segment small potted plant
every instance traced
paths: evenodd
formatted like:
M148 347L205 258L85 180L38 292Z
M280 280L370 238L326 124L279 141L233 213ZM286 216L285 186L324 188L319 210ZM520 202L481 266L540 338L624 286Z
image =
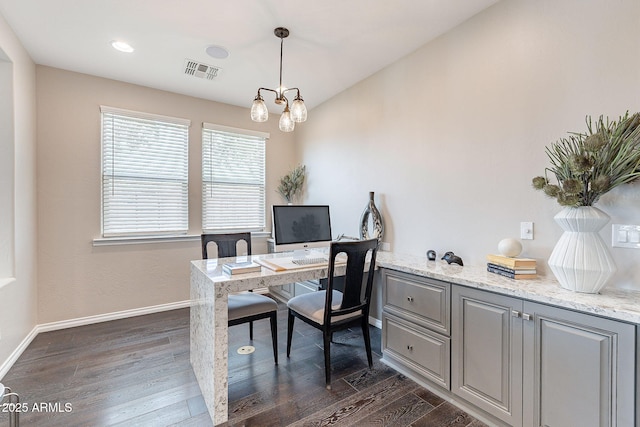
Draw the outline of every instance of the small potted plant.
M277 192L282 195L286 202L289 204L293 203L294 199L301 194L305 180L306 167L303 165L298 165L286 175L281 178L277 188Z
M615 273L616 267L607 246L597 232L609 221L609 216L593 206L602 195L621 185L633 182L640 177L640 114L626 114L617 121L606 120L601 116L595 123L587 116L587 133L570 133L568 138L562 138L545 149L551 164L545 171L545 175L533 178L533 187L544 192L548 196L554 198L564 209L553 218L565 231L551 253L548 263L562 287L578 292L597 293ZM549 178L550 174L556 179L554 183Z

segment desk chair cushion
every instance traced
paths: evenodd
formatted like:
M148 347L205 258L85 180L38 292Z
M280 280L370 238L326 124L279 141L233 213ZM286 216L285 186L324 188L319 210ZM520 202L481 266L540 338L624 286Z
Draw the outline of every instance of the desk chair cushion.
M324 315L326 294L326 290L313 292L294 297L288 301L287 306L288 308L321 325L324 325ZM342 302L343 294L337 290L333 290L332 303L332 310L338 310ZM351 313L333 317L331 322L335 322L361 315L361 310Z
M231 321L241 318L248 317L277 310L277 303L272 299L263 295L255 293L242 293L244 294L230 295L228 297L228 320Z

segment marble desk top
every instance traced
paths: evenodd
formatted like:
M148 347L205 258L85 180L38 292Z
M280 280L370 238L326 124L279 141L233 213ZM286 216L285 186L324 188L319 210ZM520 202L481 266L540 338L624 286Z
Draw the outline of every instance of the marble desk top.
M444 260L429 261L424 257L379 251L377 258L377 266L484 290L528 300L547 304L637 324L640 324L640 291L628 290L606 287L598 294L590 294L578 293L561 288L557 281L554 277L544 276L529 280L520 279L516 280L505 277L486 271L486 266L460 266L456 264L447 264Z
M260 272L245 273L232 275L223 272L222 267L225 263L243 262L253 260L266 259L291 256L290 252L282 253L266 254L215 259L199 260L191 261L192 265L206 275L215 286L217 291L225 291L226 293L244 291L257 288L282 285L308 280L327 278L328 268L313 266L291 270L275 271L263 266ZM335 264L335 275L345 275L345 265Z

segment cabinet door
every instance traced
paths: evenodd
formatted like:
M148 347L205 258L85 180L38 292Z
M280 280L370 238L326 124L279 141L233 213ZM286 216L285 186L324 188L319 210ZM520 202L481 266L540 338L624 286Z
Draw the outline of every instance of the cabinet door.
M525 347L524 408L526 425L556 427L573 426L588 427L619 426L632 426L634 422L634 379L635 325L525 301L524 312L532 315L532 321L524 321Z
M453 285L452 302L452 391L457 395L503 421L514 427L522 425L522 320L519 316L523 301L513 298Z

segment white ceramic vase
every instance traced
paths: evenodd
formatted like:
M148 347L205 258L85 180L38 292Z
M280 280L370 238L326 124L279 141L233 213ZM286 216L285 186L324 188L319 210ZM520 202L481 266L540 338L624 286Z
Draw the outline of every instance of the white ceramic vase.
M562 287L576 292L591 293L597 293L606 286L608 281L615 273L617 269L608 247L598 233L609 221L610 217L599 209L591 206L566 207L553 218L561 226L564 232L554 248L548 261L550 267Z

